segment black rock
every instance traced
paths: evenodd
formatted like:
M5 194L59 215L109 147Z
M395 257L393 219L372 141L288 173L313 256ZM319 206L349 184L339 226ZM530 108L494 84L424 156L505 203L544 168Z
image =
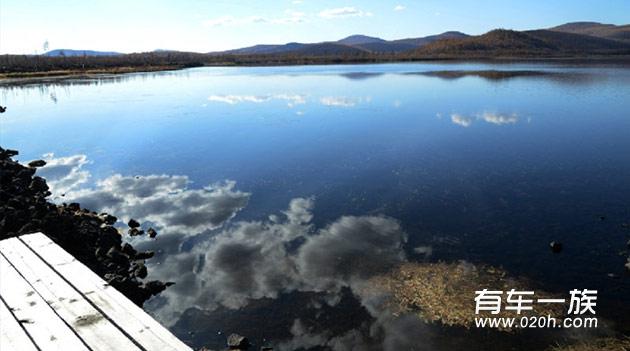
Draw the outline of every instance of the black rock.
M146 278L148 273L147 270L146 266L142 263L138 263L137 262L136 267L133 272L134 276L138 277L138 278L142 279Z
M132 228L128 230L128 234L131 236L136 236L143 235L144 233L144 231L137 228Z
M552 241L550 244L550 247L553 253L558 253L562 251L563 247L562 243L556 241Z
M71 203L66 206L69 210L74 211L78 211L82 208L80 208L80 204L76 203Z
M153 295L157 294L161 292L167 288L167 287L176 284L172 282L166 282L166 283L159 281L150 281L144 284L146 290L152 294Z
M6 160L10 158L19 154L19 152L15 150L7 149L0 148L0 158L4 160ZM11 161L13 160L8 160Z
M157 235L157 233L155 229L151 228L150 227L147 231L148 236L151 238L155 238Z
M35 160L28 163L28 166L32 168L42 167L46 165L46 162L43 160Z
M37 171L33 168L24 168L17 173L17 177L20 178L29 178L33 176L35 173Z
M129 220L128 225L131 228L136 228L140 226L140 223L133 218Z
M36 232L41 231L41 227L35 223L34 222L30 222L28 223L27 223L19 229L18 233L21 234L27 234Z
M152 251L143 251L145 252L140 252L135 255L134 259L139 260L143 260L151 258L156 254Z
M135 257L137 253L137 252L130 244L126 243L122 246L122 252L130 257Z
M121 252L115 247L113 247L108 250L107 255L107 256L111 258L113 262L121 264L124 264L124 262L128 262L128 256L125 255Z
M106 224L111 225L115 224L117 220L117 217L114 216L106 213L104 213L100 215L102 219Z
M45 192L48 191L49 187L47 186L46 182L43 178L39 177L34 177L29 185L29 189L33 191L41 192Z
M227 339L227 343L228 349L233 350L247 350L251 345L249 341L246 337L233 333Z

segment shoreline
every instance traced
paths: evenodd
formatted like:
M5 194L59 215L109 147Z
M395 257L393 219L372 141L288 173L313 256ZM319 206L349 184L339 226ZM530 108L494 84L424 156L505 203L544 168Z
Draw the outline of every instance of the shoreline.
M469 58L447 57L432 57L412 59L354 60L338 60L326 58L320 61L300 61L272 62L265 64L250 62L233 63L225 62L208 63L201 65L171 65L149 66L123 66L111 68L78 70L71 69L65 70L55 70L32 72L8 72L0 73L0 86L36 83L44 83L63 80L80 79L94 79L119 76L132 73L151 73L175 71L191 68L216 67L272 67L357 65L394 64L435 63L475 63L498 64L529 63L582 64L596 65L601 64L616 64L630 67L630 56L604 56L598 57L591 57L476 57Z
M2 186L0 194L0 240L37 232L43 233L74 257L140 307L151 297L160 293L173 283L154 280L145 281L148 273L144 262L155 255L152 251L139 252L123 240L123 234L114 226L119 219L107 213L97 213L81 207L78 203L56 204L49 201L50 191L45 179L35 175L38 168L47 164L42 160L32 161L26 166L12 159L19 151L0 148L0 182Z

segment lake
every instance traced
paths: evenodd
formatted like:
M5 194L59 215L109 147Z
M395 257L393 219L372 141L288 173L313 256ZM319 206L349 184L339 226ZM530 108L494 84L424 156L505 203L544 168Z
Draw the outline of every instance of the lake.
M0 145L20 150L19 161L44 158L49 164L37 172L48 180L54 202L79 202L85 207L114 214L126 223L131 217L158 231L158 238L126 237L136 248L156 250L156 257L148 261L149 278L177 283L145 304L145 309L192 347L223 348L227 335L235 332L249 337L255 346L272 346L277 350L312 349L415 350L534 350L565 343L630 333L630 277L624 272L630 236L630 74L628 66L526 63L429 63L275 67L194 68L179 71L0 85L0 104L9 108L1 117ZM382 281L391 282L402 267L410 268L420 283L442 271L448 281L455 272L505 272L512 283L567 297L570 289L597 289L598 329L531 329L506 332L481 329L430 317L431 306L401 300L397 290L383 288ZM474 295L455 290L450 292L475 307ZM551 253L551 241L562 242L563 252ZM477 289L501 290L503 286L481 286Z

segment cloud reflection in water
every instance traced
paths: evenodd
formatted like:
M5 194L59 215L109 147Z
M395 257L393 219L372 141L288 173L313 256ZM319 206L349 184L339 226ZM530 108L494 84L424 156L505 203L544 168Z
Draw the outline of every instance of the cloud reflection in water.
M480 120L489 123L497 125L502 125L513 124L518 123L519 117L516 113L506 114L485 111L474 116L469 116L458 113L451 114L451 122L460 126L465 127L469 127L473 124L475 120Z
M261 95L237 95L229 94L227 95L211 95L208 97L208 101L220 103L224 103L230 105L235 105L243 103L254 103L258 104L263 103L267 103L275 100L286 101L289 108L292 108L298 105L306 104L308 100L306 95L298 94L283 94ZM324 106L348 108L346 107L353 107L364 102L371 102L371 97L357 97L335 96L326 96L320 98L317 101Z
M208 100L212 102L220 102L225 103L230 105L234 105L245 102L254 103L260 103L269 102L273 100L280 100L287 101L287 107L294 107L295 105L306 104L306 96L297 94L276 94L274 95L212 95L208 97Z
M366 292L365 283L373 276L384 273L407 260L403 248L408 238L397 220L380 215L358 216L343 216L324 227L316 228L312 223L314 198L296 198L291 200L287 209L262 221L240 221L226 225L248 202L250 194L236 190L235 182L227 181L198 189L189 189L190 180L185 176L154 175L135 177L116 174L95 182L93 187L82 187L91 175L83 168L88 162L86 155L54 158L52 154L47 157L48 165L37 171L48 178L53 193L66 192L64 201L76 201L93 210L110 212L125 221L131 217L161 228L157 241L144 236L132 238L138 249L158 249L166 253L149 262L152 279L174 280L178 283L160 295L160 302L153 312L163 322L173 325L187 309L194 307L207 311L222 307L234 309L246 308L250 301L263 298L276 298L282 293L307 292L320 294L330 306L340 302L342 289L349 289L375 319L369 333L396 333L390 330L405 319L394 321L390 312L382 305L383 297ZM361 339L375 337L358 330L334 337L326 331L308 331L297 319L290 331L294 337L280 345L280 349L290 349L294 346L320 342L320 338L326 336L324 343L341 351L345 346L369 342ZM197 236L195 244L184 249L183 242ZM414 317L414 324L421 323Z

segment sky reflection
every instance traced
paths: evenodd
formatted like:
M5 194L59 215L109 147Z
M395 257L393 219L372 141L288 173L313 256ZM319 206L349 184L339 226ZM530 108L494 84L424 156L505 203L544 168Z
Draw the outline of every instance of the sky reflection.
M568 336L563 333L503 335L482 333L423 322L415 313L393 315L387 290L375 289L369 282L404 265L442 262L469 267L498 266L516 277L526 277L553 293L584 286L601 290L598 314L615 332L629 333L628 280L609 278L610 273L622 275L626 238L620 223L628 223L630 190L630 124L627 101L630 71L616 67L591 67L532 64L425 63L385 65L241 68L201 68L155 75L131 75L95 84L49 82L38 85L0 87L0 104L8 106L0 130L1 146L20 150L21 162L44 157L48 164L37 172L48 179L56 202L80 201L85 207L111 212L125 222L132 217L159 230L156 240L141 237L125 238L141 249L156 249L156 257L149 261L151 278L178 282L145 307L193 346L223 347L226 333L237 332L284 349L321 344L333 349L407 349L427 344L429 349L542 349ZM489 80L479 75L465 75L455 80L408 72L455 71L552 71L556 73ZM564 242L566 248L562 255L551 255L548 245L553 239ZM588 80L556 80L561 73L596 77Z

